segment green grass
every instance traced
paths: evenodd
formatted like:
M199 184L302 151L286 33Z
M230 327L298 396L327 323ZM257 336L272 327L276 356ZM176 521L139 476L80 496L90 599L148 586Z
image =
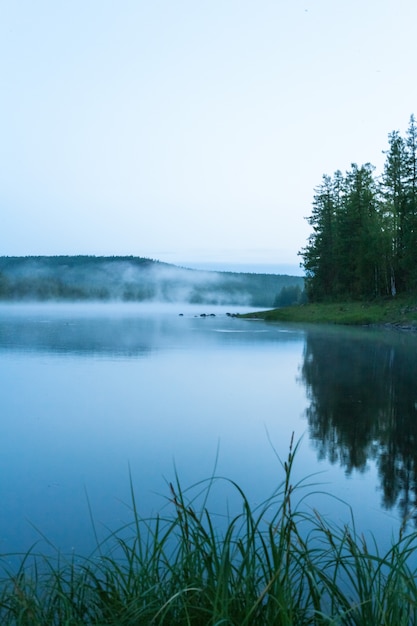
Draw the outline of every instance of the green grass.
M263 319L270 321L320 323L327 323L353 325L386 324L402 327L417 328L417 298L394 298L371 302L346 302L314 303L293 306L247 314L239 317Z
M251 507L244 493L233 481L226 481L240 496L240 510L234 517L227 516L219 526L214 515L207 510L207 501L211 491L224 480L213 477L189 490L182 490L178 480L169 487L170 515L144 519L139 517L131 484L132 522L109 536L90 559L73 558L66 560L58 554L53 558L27 553L16 570L8 571L8 557L2 557L4 567L0 589L0 621L2 625L45 626L49 625L70 626L89 624L123 626L154 625L242 626L257 625L323 625L404 626L417 623L417 590L416 573L411 565L416 538L415 534L406 535L403 527L387 553L380 555L376 543L368 544L355 528L354 520L342 528L327 523L320 513L308 505L309 496L314 495L314 486L305 480L293 485L292 470L298 446L291 443L288 457L282 464L283 480L276 492L260 506Z

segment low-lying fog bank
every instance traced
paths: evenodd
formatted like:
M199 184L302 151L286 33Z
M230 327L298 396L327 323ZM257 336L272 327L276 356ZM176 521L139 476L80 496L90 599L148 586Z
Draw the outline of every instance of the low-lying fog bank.
M97 301L82 302L78 301L70 302L49 301L37 302L27 301L29 302L0 302L0 317L17 316L23 316L44 317L48 315L58 316L85 317L132 317L158 315L197 317L219 316L240 314L256 312L259 308L246 306L236 307L228 305L207 305L183 303L155 302L157 301L145 302Z
M273 306L277 297L283 289L292 288L302 289L304 282L301 276L204 271L183 268L139 257L118 257L61 256L57 257L0 257L0 301L101 301L185 303L199 305L227 305L268 308Z

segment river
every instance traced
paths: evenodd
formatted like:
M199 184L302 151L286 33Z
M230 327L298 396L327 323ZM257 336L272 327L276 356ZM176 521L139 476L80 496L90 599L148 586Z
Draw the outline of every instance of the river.
M228 308L178 305L78 304L0 305L0 384L1 394L0 487L2 514L0 521L0 553L26 551L35 541L39 550L52 545L64 552L86 553L94 547L95 531L101 538L130 520L130 476L134 487L139 511L143 516L171 510L169 484L178 475L184 488L215 474L238 482L254 507L270 495L284 477L279 458L286 459L292 434L300 441L294 468L293 483L306 478L311 492L305 503L338 524L350 523L350 506L359 531L372 532L382 547L405 519L411 530L415 522L417 438L417 336L387 330L280 324L234 318ZM223 490L221 481L210 505L221 523L222 515L240 506L231 490Z

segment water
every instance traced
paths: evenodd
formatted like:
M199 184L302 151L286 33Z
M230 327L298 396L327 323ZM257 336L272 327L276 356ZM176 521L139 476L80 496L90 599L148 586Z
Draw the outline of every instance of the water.
M405 517L413 524L416 482L417 438L417 337L388 331L273 324L227 317L225 308L128 305L4 305L0 307L0 360L1 420L0 491L2 507L0 522L0 553L25 550L34 542L47 547L46 539L63 551L89 552L95 543L89 508L100 538L130 519L129 471L133 480L140 513L170 512L168 483L178 474L184 487L208 477L214 472L239 482L253 505L267 497L284 478L277 456L285 459L292 433L302 440L296 461L294 480L319 472L311 481L321 483L307 503L334 521L349 524L349 508L319 491L335 494L352 505L358 529L372 531L383 546ZM210 505L222 518L227 497L229 510L239 506L230 493L219 495Z

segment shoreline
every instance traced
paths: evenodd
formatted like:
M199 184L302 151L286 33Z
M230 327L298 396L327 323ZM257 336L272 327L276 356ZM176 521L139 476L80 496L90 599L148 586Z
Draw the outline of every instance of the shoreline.
M305 304L260 311L239 315L239 317L249 319L261 319L267 321L298 323L310 323L361 326L375 326L402 331L417 332L417 297L413 298L408 296L393 299L368 302L333 302Z

